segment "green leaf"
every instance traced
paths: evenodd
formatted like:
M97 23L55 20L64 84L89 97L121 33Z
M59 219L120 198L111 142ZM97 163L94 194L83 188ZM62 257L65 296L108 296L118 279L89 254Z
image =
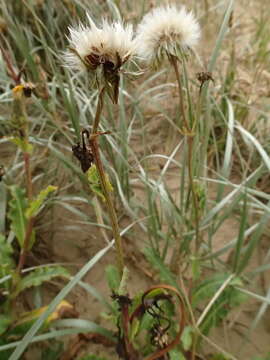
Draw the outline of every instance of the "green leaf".
M40 192L36 198L36 199L31 202L30 205L26 211L26 217L28 218L36 216L40 210L40 209L47 197L50 193L57 190L57 187L55 186L49 185L48 187Z
M28 142L27 139L23 138L19 138L15 137L9 140L20 148L22 152L26 152L31 154L33 150L33 145Z
M64 351L64 346L63 342L57 341L58 342L53 341L55 342L50 342L48 347L45 348L42 352L41 356L41 360L59 360Z
M105 198L103 194L102 187L101 187L99 175L97 169L95 165L92 165L86 173L89 185L91 190L97 195L104 201L105 201ZM113 191L113 187L111 183L107 174L105 174L105 177L106 185L109 191L111 192Z
M192 298L192 303L193 307L195 307L201 302L209 299L213 297L216 292L229 276L228 273L224 273L220 274L216 274L201 282L194 290ZM242 285L242 283L241 279L236 277L237 278L234 278L230 284L232 286Z
M12 317L7 314L0 314L0 335L2 335L7 329L11 323L12 319L10 318Z
M113 291L118 292L118 291L120 284L121 281L119 272L116 266L112 265L108 265L110 266L107 266L105 271L106 275L107 282L109 286L109 288Z
M118 291L117 291L119 295L126 295L128 292L128 287L129 277L130 277L128 268L125 266L123 270L122 279L121 279Z
M40 286L43 282L51 280L52 278L61 276L64 277L69 277L69 275L68 271L64 268L60 266L49 266L51 267L46 267L38 268L34 270L28 275L27 275L21 279L17 287L16 292L17 294L23 291L24 289L29 288L35 286Z
M186 360L185 356L178 350L175 349L169 352L170 356L170 359L173 360Z
M135 338L138 333L140 326L140 322L137 318L133 318L135 319L132 321L130 332L130 340L133 342Z
M193 337L193 333L194 329L190 326L186 326L184 329L183 333L181 337L181 341L183 346L183 349L186 351L190 350L192 343Z
M8 332L7 337L17 338L21 338L31 327L40 316L47 310L48 306L45 306L22 314L20 318L14 323ZM74 308L71 304L64 300L56 307L54 312L48 317L41 328L41 331L48 329L51 324L56 321L67 315L69 315L74 312Z
M138 332L140 333L144 330L146 330L147 335L149 335L149 341L150 339L150 330L155 322L155 320L152 315L148 314L150 313L145 313L143 317L140 322L140 326Z
M26 222L25 211L27 207L27 200L25 196L25 190L15 185L14 185L10 187L10 191L12 196L12 198L9 202L10 209L9 212L8 216L11 221L11 228L12 230L15 234L19 244L21 248L23 247L23 243L25 238L26 228Z
M243 294L242 294L241 290L235 287L241 285L241 281L239 278L235 277L215 301L200 326L200 330L205 334L208 334L211 328L219 325L222 319L224 319L228 314L234 307L238 306L245 301L247 297ZM202 301L212 298L220 288L224 282L228 279L228 274L217 274L212 276L201 283L195 290L192 299L192 306L195 307Z
M7 350L1 351L0 357L1 355L1 360L9 360L10 356L12 352L12 350L8 349L10 350ZM3 345L4 347L7 343L6 339L4 337L0 337L0 349Z
M177 288L178 288L178 284L177 284L175 276L168 268L164 263L162 259L158 253L154 248L144 248L144 253L147 259L155 269L159 271L159 273L161 281L169 284Z
M6 268L7 270L13 268L14 266L14 262L12 257L13 251L12 246L9 244L7 242L4 236L0 234L0 270L0 275L4 276L3 272L2 274L2 269Z

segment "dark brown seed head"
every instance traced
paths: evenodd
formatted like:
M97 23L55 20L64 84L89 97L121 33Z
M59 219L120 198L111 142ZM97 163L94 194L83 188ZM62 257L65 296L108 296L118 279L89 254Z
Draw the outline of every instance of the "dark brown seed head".
M210 80L214 82L214 80L212 76L212 73L210 72L200 72L198 73L197 74L197 79L202 83L203 83Z

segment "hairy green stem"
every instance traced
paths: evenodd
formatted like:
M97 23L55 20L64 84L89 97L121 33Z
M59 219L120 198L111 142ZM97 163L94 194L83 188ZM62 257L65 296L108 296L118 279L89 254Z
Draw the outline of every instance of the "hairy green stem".
M102 111L103 107L104 89L102 89L99 95L99 97L96 114L92 131L92 133L90 136L90 142L91 150L93 154L94 160L99 176L103 194L104 195L112 227L112 230L115 241L116 248L117 262L117 266L119 270L121 276L122 276L124 267L124 258L122 245L122 241L121 237L116 213L109 188L108 187L108 183L106 180L106 176L101 159L100 154L98 140L98 132L97 132Z

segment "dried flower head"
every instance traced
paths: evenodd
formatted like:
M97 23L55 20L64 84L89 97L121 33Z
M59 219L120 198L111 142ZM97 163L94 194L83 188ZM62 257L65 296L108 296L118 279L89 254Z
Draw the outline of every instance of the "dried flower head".
M181 56L184 52L184 54L198 42L200 35L200 27L192 12L188 12L183 5L179 10L176 6L170 5L166 7L159 7L152 10L152 11L145 15L138 27L137 36L136 40L138 45L138 54L149 63L159 64L166 55Z
M110 23L105 19L98 28L89 15L87 14L89 25L80 24L76 27L69 27L70 34L69 39L70 45L69 50L65 54L65 61L67 65L78 70L86 69L95 76L102 75L113 101L117 103L119 79L119 69L135 54L135 42L133 38L133 30L132 25L128 25L124 26L122 22L116 22Z

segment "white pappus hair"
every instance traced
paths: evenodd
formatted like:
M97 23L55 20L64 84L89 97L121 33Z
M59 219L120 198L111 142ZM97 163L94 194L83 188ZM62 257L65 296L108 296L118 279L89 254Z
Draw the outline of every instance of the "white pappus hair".
M187 11L184 6L178 9L175 5L168 5L170 6L156 8L144 16L141 22L138 26L136 39L137 43L138 53L142 58L151 63L156 60L157 57L163 56L165 51L166 52L173 55L177 52L177 48L181 49L181 51L186 52L189 48L193 48L197 43L200 37L200 27L198 22L192 12Z

